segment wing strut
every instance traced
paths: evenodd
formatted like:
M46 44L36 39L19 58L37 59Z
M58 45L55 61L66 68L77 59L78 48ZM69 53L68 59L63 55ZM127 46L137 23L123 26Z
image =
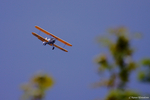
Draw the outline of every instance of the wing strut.
M63 48L67 45L65 44L64 44Z
M40 29L38 34L40 35L41 32Z

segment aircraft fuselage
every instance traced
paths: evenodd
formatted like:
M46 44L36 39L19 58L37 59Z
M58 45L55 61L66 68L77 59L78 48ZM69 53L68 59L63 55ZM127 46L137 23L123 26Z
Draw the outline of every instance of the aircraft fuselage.
M50 44L54 45L53 44L55 43L56 39L54 38L50 38L52 39L48 38L49 39L46 38L44 39L47 39L49 41L47 42L43 42L43 45Z

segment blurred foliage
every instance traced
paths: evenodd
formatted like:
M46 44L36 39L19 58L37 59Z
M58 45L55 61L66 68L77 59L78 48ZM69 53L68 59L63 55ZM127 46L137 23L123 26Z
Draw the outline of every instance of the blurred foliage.
M129 35L129 33L126 28L122 27L119 28L115 29L109 29L109 34L110 32L111 37L108 36L104 37L100 37L98 40L100 43L107 47L110 52L110 56L111 55L113 60L111 61L107 58L105 54L103 54L98 57L97 57L95 61L99 64L99 70L100 72L104 71L103 72L107 70L109 72L110 76L107 81L108 82L103 82L108 84L105 85L112 88L117 87L119 89L124 89L126 85L126 84L129 80L129 76L132 71L137 68L137 66L135 62L133 61L132 57L134 50L133 52L133 48L131 48L130 41L128 33Z
M141 96L139 94L133 91L128 91L130 90L126 91L115 90L111 90L108 95L107 94L106 100L132 100L132 97L136 97Z
M134 38L139 38L142 36L138 33L134 34L134 36L131 36L128 31L127 28L123 27L118 27L120 28L110 29L108 31L109 34L106 34L106 36L102 36L97 38L98 43L99 43L107 48L108 52L107 55L110 55L108 56L105 55L107 54L102 54L96 58L95 61L99 66L98 71L100 74L100 81L94 84L94 87L99 87L104 86L109 88L110 90L108 94L105 99L106 100L128 100L130 96L139 96L139 94L130 90L127 91L127 87L126 89L127 84L129 81L130 76L132 72L139 68L139 64L138 63L134 61L132 57L135 51L134 50L131 45L131 40ZM150 82L150 59L143 59L142 62L142 66L148 67L147 68L146 72L145 70L139 72L139 79L143 82Z
M54 82L53 78L47 74L43 73L39 74L34 75L28 83L22 85L21 88L23 91L24 92L21 98L21 100L44 100L42 99L46 96L45 95L46 90L47 90L53 86Z
M142 66L141 64L142 67L139 72L138 77L141 82L146 82L150 83L150 59L148 58L146 58L141 61Z

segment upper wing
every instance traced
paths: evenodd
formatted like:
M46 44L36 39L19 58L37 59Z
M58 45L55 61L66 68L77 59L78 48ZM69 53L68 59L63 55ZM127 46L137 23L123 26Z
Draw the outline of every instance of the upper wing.
M48 42L48 40L35 33L33 31L32 34L38 38L40 40L44 42Z
M39 27L40 26L36 26L34 27L48 35L50 35L59 41L69 46L71 46L73 45L65 41L54 35Z

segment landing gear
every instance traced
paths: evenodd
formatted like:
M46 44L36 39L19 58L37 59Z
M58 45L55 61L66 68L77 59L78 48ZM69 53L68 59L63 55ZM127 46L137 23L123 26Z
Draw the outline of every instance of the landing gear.
M56 48L54 47L51 49L54 50Z

